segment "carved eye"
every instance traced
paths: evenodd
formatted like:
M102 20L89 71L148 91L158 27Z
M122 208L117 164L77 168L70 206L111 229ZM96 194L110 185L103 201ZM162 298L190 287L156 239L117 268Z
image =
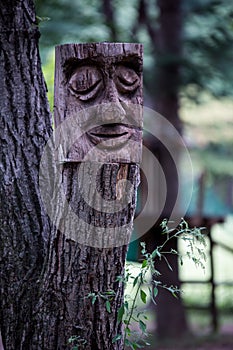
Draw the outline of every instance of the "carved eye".
M124 66L118 66L116 69L117 80L116 83L118 90L123 93L132 92L136 90L140 84L140 80L136 72L132 69L128 67Z
M69 88L73 94L74 93L81 100L86 101L95 98L99 91L102 85L102 77L100 72L96 67L90 66L82 66L78 68L77 68L73 75L71 77L68 84Z

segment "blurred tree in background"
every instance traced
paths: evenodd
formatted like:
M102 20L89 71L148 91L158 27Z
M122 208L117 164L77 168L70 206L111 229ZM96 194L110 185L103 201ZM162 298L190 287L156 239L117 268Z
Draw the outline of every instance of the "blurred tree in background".
M172 2L168 0L161 1L151 0L132 0L128 3L121 0L114 1L104 0L88 0L84 2L77 0L70 2L66 0L52 0L48 1L36 0L37 11L38 17L42 18L40 29L42 36L40 43L43 55L55 45L70 42L113 41L141 41L145 47L145 85L151 93L150 85L155 86L154 76L150 73L156 71L159 63L165 65L172 61L177 61L182 66L179 86L181 95L199 102L204 89L216 97L224 97L233 93L233 73L231 67L232 58L233 24L233 6L228 0L188 0L180 2L183 27L181 38L182 49L179 56L167 55L158 60L158 53L161 42L159 40L159 24L160 6L169 7Z
M208 97L225 98L233 95L233 72L232 68L233 46L233 4L227 0L132 0L127 2L123 0L92 0L80 1L52 0L48 1L36 0L38 20L42 20L40 27L42 35L40 43L46 76L53 75L52 67L51 50L57 44L73 42L107 41L130 42L140 42L144 44L145 53L144 64L144 80L145 104L155 109L169 120L181 132L183 127L179 113L180 105L192 102L200 103ZM190 142L198 156L203 162L205 169L212 174L214 179L221 177L228 180L232 187L232 164L233 142L232 134L227 139L217 138L211 139L210 131L207 126L203 135L205 141L200 154L198 146L198 138ZM158 333L161 337L178 336L187 331L187 326L181 300L171 300L169 295L160 294L157 310L158 314ZM169 196L162 217L168 217L177 193L177 181L174 166L162 146L155 142L153 149L164 169L168 186ZM179 285L177 263L174 259L172 263L174 269L173 273L164 272L164 282ZM186 118L190 125L196 129L196 136L202 126L202 120L197 118L198 122ZM148 236L152 249L154 244L151 238L155 236L158 244L158 228L154 226ZM52 94L52 78L47 79L50 98ZM174 241L171 248L177 248ZM46 17L51 18L47 21L42 21ZM164 266L160 266L159 270L164 270ZM219 115L219 126L222 122ZM191 117L196 118L193 113Z

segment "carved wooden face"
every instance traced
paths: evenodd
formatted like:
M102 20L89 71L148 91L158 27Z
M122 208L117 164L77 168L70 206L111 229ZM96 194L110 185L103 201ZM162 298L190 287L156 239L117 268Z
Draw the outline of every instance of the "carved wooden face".
M92 159L105 162L119 161L126 162L139 162L141 154L142 122L141 104L142 106L142 85L141 58L134 54L109 56L102 54L80 59L73 57L66 60L64 66L64 74L63 85L66 90L64 111L67 117L74 116L77 122L77 128L82 129L78 133L79 137L77 141L73 144L66 156L70 161L75 160L88 160Z

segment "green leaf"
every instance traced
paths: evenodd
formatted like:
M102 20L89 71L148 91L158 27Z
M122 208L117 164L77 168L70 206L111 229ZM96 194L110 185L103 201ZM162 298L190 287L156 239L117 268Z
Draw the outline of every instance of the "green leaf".
M105 294L110 295L115 295L116 294L114 290L109 290L105 292Z
M125 329L126 332L128 336L131 336L131 329L127 326Z
M97 295L94 295L92 298L92 305L94 305L97 298Z
M124 279L124 277L119 275L119 276L116 277L116 282L122 282Z
M136 284L137 284L139 276L138 276L134 279L133 286L134 288Z
M112 343L114 343L121 339L122 337L122 335L120 334L116 334L118 335L114 336L113 340L112 338Z
M85 297L89 298L95 296L95 293L90 293Z
M153 297L156 298L158 294L158 289L159 288L155 287L153 289Z
M144 268L148 265L148 264L147 260L143 260L141 267Z
M157 256L159 256L160 258L161 255L157 248L151 253L152 260L153 259Z
M141 300L144 302L142 303L146 303L147 295L143 290L140 290L140 294Z
M147 247L146 246L145 242L140 242L140 246L143 248Z
M125 344L128 346L130 346L131 342L126 338L125 340Z
M146 332L146 325L143 321L139 320L139 326L141 330L145 335Z
M107 300L105 304L106 305L106 309L108 313L111 313L111 306L109 300Z
M124 314L124 304L119 308L117 316L117 321L120 322L121 322Z

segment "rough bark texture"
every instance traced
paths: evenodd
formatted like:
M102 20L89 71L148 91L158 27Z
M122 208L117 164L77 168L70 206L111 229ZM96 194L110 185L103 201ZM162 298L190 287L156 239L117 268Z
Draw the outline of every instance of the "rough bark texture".
M53 178L58 178L53 192L45 183L44 187L51 219L59 230L52 232L50 242L50 252L36 315L38 331L34 339L39 349L67 349L73 347L67 343L71 337L77 337L75 343L80 349L99 350L122 349L122 340L112 344L113 337L121 332L122 325L117 323L117 312L123 301L123 285L116 281L118 276L123 276L126 253L131 233L136 202L136 191L139 181L139 172L138 163L140 156L129 152L128 142L133 142L139 154L141 147L141 114L135 114L138 119L134 119L134 113L127 107L129 103L136 103L134 110L141 106L142 101L141 68L142 61L140 45L100 43L94 44L64 45L56 49L55 99L55 125L58 130L55 135L54 156L56 160L56 173ZM110 303L111 311L106 308L107 298ZM116 295L108 297L108 291L113 291ZM88 152L95 150L94 154L87 158ZM130 124L128 117L135 120ZM44 173L43 181L48 178ZM120 75L122 81L117 80Z
M50 122L49 108L46 97L46 89L42 75L38 47L39 33L36 24L33 1L25 1L7 0L0 3L0 75L1 79L0 90L0 139L1 145L0 158L0 196L1 200L0 217L0 324L4 347L8 350L23 349L30 349L30 339L35 326L32 315L34 305L38 297L38 280L43 266L44 254L44 242L42 236L46 237L48 230L48 224L47 217L43 209L40 198L38 181L40 157L51 127Z
M132 227L135 206L136 190L139 181L138 164L129 164L111 163L109 158L107 164L102 164L94 180L95 190L91 195L88 204L79 189L91 187L93 165L89 161L84 166L77 160L71 161L54 162L57 150L53 153L51 142L43 159L40 177L43 200L50 199L49 214L54 213L52 223L58 225L51 228L42 203L39 188L39 169L41 156L51 129L48 103L46 99L46 90L41 71L38 47L39 34L36 24L33 1L15 1L1 2L0 9L1 28L0 32L1 114L0 137L1 142L0 189L1 200L0 225L0 326L5 350L17 349L30 350L42 350L69 349L68 338L77 335L78 348L89 349L121 349L121 342L112 345L112 338L121 330L121 325L117 324L117 310L123 299L123 286L116 282L116 277L123 274L127 245ZM141 98L141 81L138 75L130 69L127 63L119 72L122 81L126 75L126 84L118 84L121 93L131 101L136 95ZM132 134L128 131L122 131L120 126L95 130L98 138L103 136L105 141L107 131L113 132L116 138ZM116 206L112 213L105 212L108 202L117 203L126 193L126 205L120 209ZM106 306L106 293L110 290L115 291L115 295L110 299L111 311ZM114 84L109 95L105 84L101 89L109 96L115 96ZM66 220L70 213L74 213L75 222ZM97 296L93 305L92 299L87 297L90 292ZM121 110L122 101L116 100L117 111ZM127 187L121 180L127 179L131 186ZM87 86L87 94L92 93L92 86ZM43 180L48 185L43 194ZM82 240L87 236L88 242L85 246ZM99 210L94 207L103 204L103 209ZM109 232L114 236L105 240ZM140 133L134 142L140 142ZM116 111L108 110L108 116ZM79 156L76 148L73 156ZM110 141L110 148L116 142ZM113 49L112 58L117 53ZM81 91L81 95L86 95L86 91ZM60 201L65 198L68 204ZM94 89L98 85L94 80Z
M98 232L98 227L104 227L104 235L108 235L109 230L118 225L119 220L128 222L132 230L132 220L135 207L135 194L138 181L138 165L132 165L108 164L104 165L98 181L107 193L116 186L118 174L123 170L124 174L134 185L134 193L131 204L123 211L114 215L98 213L92 208L85 204L81 197L76 174L79 172L80 164L70 163L63 167L62 176L67 198L70 205L79 218L76 225L73 221L63 227L62 231L56 231L51 240L51 248L41 296L41 302L38 306L37 315L37 322L38 332L35 341L39 349L69 349L68 340L73 336L79 337L77 342L81 349L122 349L121 341L112 345L112 340L115 335L121 333L121 324L117 324L117 311L123 302L123 285L116 281L117 276L122 276L124 272L124 266L127 249L127 244L116 247L103 248L84 245L79 243L90 233L86 229L79 225L79 220L88 220L90 231L94 228L98 237L99 233L101 238L96 239L98 246L104 237ZM113 290L116 294L109 299L111 307L111 313L106 310L106 300L100 294L107 296L106 292ZM62 222L65 214L60 206L57 220ZM120 231L127 236L125 241L129 241L130 231L129 227ZM92 304L93 297L87 297L92 292L96 295L96 302ZM86 185L86 178L81 176L80 182ZM89 241L90 245L94 243L91 236ZM76 234L71 237L69 230ZM81 215L85 213L85 219ZM111 182L109 187L109 178Z

